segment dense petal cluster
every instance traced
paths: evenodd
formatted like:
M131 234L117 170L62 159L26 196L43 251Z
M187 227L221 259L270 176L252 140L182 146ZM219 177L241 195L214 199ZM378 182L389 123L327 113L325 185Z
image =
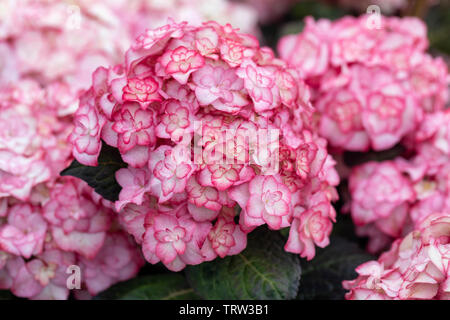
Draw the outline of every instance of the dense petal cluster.
M69 293L68 278L73 267L79 267L81 274L81 288L85 288L93 295L117 282L133 277L142 265L143 260L135 245L123 231L112 231L117 217L112 208L102 201L86 183L71 177L59 177L60 171L69 165L72 159L70 146L66 140L73 129L71 114L74 110L69 89L61 82L55 82L42 89L40 85L30 80L22 80L14 84L5 85L0 91L0 218L0 289L10 289L16 296L33 299L68 299ZM94 272L101 272L103 276L91 280ZM113 259L127 259L125 263ZM109 260L105 262L105 251Z
M93 85L82 97L75 118L75 128L70 137L75 158L85 165L95 166L103 143L117 148L128 167L117 171L116 178L122 189L115 205L123 225L142 247L145 258L151 263L161 262L174 271L209 260L239 253L245 248L247 233L264 224L275 231L290 226L290 235L285 249L311 259L315 254L315 246L325 247L336 216L330 202L336 198L335 187L339 181L332 158L328 155L326 141L318 136L312 118L313 109L309 101L309 91L296 72L274 57L272 50L260 46L253 36L239 33L229 25L223 26L215 22L202 23L201 27L172 22L167 25L143 33L127 53L124 64L109 68L98 68L93 75Z
M346 295L346 299L355 300L392 300L433 299L450 300L450 214L437 212L430 215L411 232L402 239L396 240L389 251L383 253L377 261L370 261L360 265L356 270L359 276L354 280L343 282L344 288L350 290Z
M419 225L432 212L450 212L450 112L447 110L427 115L418 130L411 136L408 144L413 148L414 155L410 159L398 158L390 161L378 162L370 162L353 169L349 181L350 192L352 197L350 208L353 220L357 227L357 232L362 236L370 236L369 251L376 252L386 246L390 241L403 235Z
M25 80L12 85L5 86L0 89L0 198L13 197L25 201L31 199L33 188L44 182L49 181L68 165L70 156L70 146L65 142L72 126L70 118L64 113L74 111L71 104L67 105L63 95L68 93L65 86L58 83L53 85L47 90L42 90L36 82Z
M434 58L426 53L428 42L424 23L414 18L380 17L379 26L372 26L368 14L358 18L345 17L334 22L323 19L316 21L307 17L305 29L299 35L288 35L281 39L278 45L280 56L291 66L296 68L305 80L312 88L312 102L320 113L320 134L327 139L331 145L337 148L351 151L384 150L394 146L406 136L416 130L426 114L443 109L448 99L448 71L445 62L440 58Z
M56 0L31 0L9 1L1 1L0 30L0 84L19 80L24 77L31 77L40 83L46 85L56 81L61 81L69 85L72 96L76 100L78 90L88 87L90 82L90 75L100 65L108 65L116 62L127 47L132 39L127 26L122 27L120 16L115 13L111 4L102 0L78 0L69 2Z

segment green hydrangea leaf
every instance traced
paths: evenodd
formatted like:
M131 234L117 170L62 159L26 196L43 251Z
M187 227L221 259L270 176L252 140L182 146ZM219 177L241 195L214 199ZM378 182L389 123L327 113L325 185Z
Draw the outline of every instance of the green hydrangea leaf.
M117 284L104 291L95 297L95 299L102 300L187 300L200 299L189 286L185 278L180 274L171 274L149 275L134 278L130 280L123 282Z
M118 169L127 167L127 164L122 159L118 149L109 146L104 142L98 159L98 166L87 166L80 163L76 160L73 161L70 166L61 172L61 176L73 176L83 180L105 199L112 201L116 201L121 190L121 186L117 182L115 178L115 174Z
M284 247L285 240L278 232L270 231L265 228L259 228L248 235L248 247L239 254L221 259L219 258L209 262L187 268L186 272L189 283L200 296L206 299L292 299L296 297L301 274L301 268L298 256L285 252Z

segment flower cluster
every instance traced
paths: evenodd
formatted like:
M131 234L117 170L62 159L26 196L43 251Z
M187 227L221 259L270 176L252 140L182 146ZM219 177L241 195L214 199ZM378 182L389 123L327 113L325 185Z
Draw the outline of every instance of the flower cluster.
M290 69L267 48L261 47L253 36L239 33L229 25L207 22L198 27L174 22L162 27L144 32L127 53L124 65L108 68L98 68L93 75L93 85L81 99L75 118L75 128L70 137L75 158L85 165L95 166L103 143L118 149L127 167L117 171L116 178L122 189L115 205L123 225L142 247L144 255L150 263L162 262L171 270L178 271L186 266L238 253L246 247L246 235L258 226L266 224L275 231L290 226L290 237L284 249L310 259L314 257L316 246L325 247L328 243L335 212L330 202L337 197L334 187L339 181L332 158L327 154L326 141L317 135L312 118L313 109L309 101L309 92L294 70Z
M67 268L80 267L82 287L92 296L114 283L135 276L143 261L135 243L125 233L114 226L115 214L105 201L101 200L86 183L70 177L60 177L58 173L71 162L71 147L66 141L73 127L71 114L74 110L70 91L64 83L55 82L43 89L35 82L30 80L22 80L13 85L11 84L0 88L0 289L10 289L16 296L34 299L66 299L69 295ZM101 273L102 277L94 277L95 272Z
M312 88L312 102L320 113L320 134L329 140L330 145L340 149L355 151L366 151L371 148L378 151L388 149L416 130L426 114L443 109L448 98L448 75L447 66L441 58L434 58L425 52L428 45L425 23L415 18L380 17L380 26L372 26L367 15L357 18L345 17L334 22L323 19L316 21L307 17L305 29L299 35L288 35L280 40L278 47L281 57L291 66L297 68L305 80Z
M450 300L450 215L446 213L435 213L428 216L417 228L402 239L396 240L389 251L381 255L378 261L370 261L361 265L356 269L358 276L355 280L343 282L344 289L350 290L346 295L346 299L355 300L392 300L431 299Z
M16 1L2 1L1 5L0 26L0 84L17 81L25 77L30 77L42 84L47 85L56 81L66 83L70 88L72 96L76 101L78 91L89 86L91 73L100 65L107 65L118 62L118 59L128 46L132 39L127 28L121 26L120 16L114 13L112 6L101 0L78 0L69 2L56 0L18 0Z
M408 159L400 158L389 161L379 162L370 162L353 169L349 181L350 192L352 197L350 206L353 220L357 227L357 232L362 236L370 236L369 251L376 252L380 250L394 238L398 238L420 224L432 212L448 212L450 208L450 112L447 110L426 115L424 121L414 135L410 136L407 144L414 148L414 156Z

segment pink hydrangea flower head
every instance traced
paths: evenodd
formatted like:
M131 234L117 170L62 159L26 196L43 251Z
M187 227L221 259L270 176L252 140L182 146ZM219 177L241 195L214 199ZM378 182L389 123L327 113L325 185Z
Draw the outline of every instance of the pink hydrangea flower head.
M448 72L447 67L440 58L432 58L426 51L428 44L426 33L426 27L422 21L409 17L402 18L381 16L379 29L370 27L367 14L359 17L344 17L333 22L323 19L316 21L309 17L305 22L306 26L300 34L284 36L277 45L281 58L298 71L302 78L312 87L312 101L320 113L319 124L321 135L328 139L331 145L340 149L355 151L380 150L389 149L417 130L425 114L443 109L448 101Z
M44 1L24 0L19 7L10 1L1 6L7 17L3 22L0 32L0 45L8 49L2 51L0 61L9 57L6 70L14 66L14 74L1 74L0 83L6 83L22 77L30 76L44 85L48 85L57 80L69 85L69 92L72 97L76 97L80 89L88 88L91 74L98 66L117 63L120 56L130 44L133 38L130 24L126 24L122 19L120 13L116 12L113 4L100 0L96 0L92 3L80 0L70 3L63 3L57 0Z
M314 110L311 104L309 91L297 72L275 57L269 48L262 48L253 36L241 33L230 25L222 25L213 21L197 25L170 21L168 25L144 32L127 52L123 65L109 68L100 68L93 74L93 85L83 96L75 118L75 127L71 136L76 160L86 165L95 164L98 151L104 143L118 150L128 167L117 171L116 179L122 188L115 205L121 224L141 244L144 257L151 263L161 262L171 270L178 271L187 266L241 252L246 246L246 234L258 226L266 224L272 229L278 230L300 221L304 224L299 236L290 240L291 247L285 249L313 258L314 246L326 246L335 216L330 204L335 198L334 187L338 182L332 158L328 155L326 140L319 137L312 117ZM84 109L94 113L98 121L84 125ZM317 193L323 196L321 204L309 203L307 199ZM293 216L296 207L303 207L305 211ZM239 205L241 209L239 218L235 217ZM95 148L82 148L91 143ZM280 150L288 156L279 157Z
M419 129L414 135L410 135L406 143L410 155L407 159L401 158L377 163L371 162L354 168L349 179L351 199L349 204L353 220L357 226L356 230L359 235L369 237L368 250L374 253L378 252L395 239L416 228L434 212L447 212L450 208L450 185L448 181L450 175L449 156L450 137L448 128L449 120L447 111L427 114Z
M390 250L381 255L378 261L370 261L363 264L356 269L359 277L354 280L343 282L344 288L350 291L346 294L346 299L355 300L381 299L394 300L411 300L415 299L432 300L447 300L449 296L448 280L450 276L448 264L450 258L449 254L450 216L445 213L433 213L415 230L411 232L403 238L395 241Z

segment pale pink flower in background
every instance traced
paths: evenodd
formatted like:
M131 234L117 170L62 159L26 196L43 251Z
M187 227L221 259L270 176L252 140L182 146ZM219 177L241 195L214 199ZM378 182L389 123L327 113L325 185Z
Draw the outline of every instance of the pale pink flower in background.
M450 251L448 240L450 235L449 230L450 216L446 213L433 213L413 231L401 239L396 240L389 251L383 253L377 261L370 261L363 264L356 269L358 276L355 280L343 282L344 288L350 291L346 294L346 299L354 300L383 299L405 300L420 299L430 300L435 299L449 299L448 281L450 274L449 264L450 258Z
M11 292L20 297L41 300L63 300L67 299L69 295L69 291L66 283L67 277L66 270L68 266L76 264L76 259L75 254L54 249L48 249L32 260L27 262L18 270L11 288Z
M279 41L278 48L281 58L298 71L307 84L312 87L312 102L317 108L320 114L319 121L320 133L329 140L331 146L336 147L340 150L365 151L372 149L379 151L389 149L417 130L424 116L429 113L444 109L448 99L448 70L441 58L433 58L426 52L428 45L426 26L421 20L410 17L401 18L380 16L380 28L367 28L367 14L359 17L344 17L333 22L325 19L314 20L308 16L305 21L306 25L302 32L296 35L287 35Z
M357 225L362 225L376 221L380 218L384 218L390 215L397 210L403 210L403 207L415 200L415 193L409 181L402 174L400 170L396 167L395 163L386 162L380 163L370 162L360 167L356 168L350 179L349 185L352 196L352 217Z
M395 162L389 161L379 163L369 162L352 170L349 180L349 187L351 195L351 212L352 218L356 226L356 232L361 236L369 236L370 240L367 248L372 252L377 252L390 242L388 239L397 238L401 236L408 228L410 207L416 200L416 193L410 180L404 176L401 168Z
M405 143L411 155L408 159L398 158L391 161L385 161L378 163L372 162L364 164L353 169L349 178L349 183L351 198L349 204L353 220L357 226L356 231L359 236L369 237L368 249L371 253L379 252L394 240L421 224L433 212L447 212L450 208L450 186L449 182L450 172L449 160L450 152L450 140L447 111L440 111L425 116L418 130L413 134L409 135Z
M80 268L83 276L82 280L88 291L91 295L95 295L115 284L115 283L127 280L136 276L144 261L136 245L126 234L118 232L113 232L106 235L105 243L100 252L91 260L84 257L79 257Z
M7 223L0 226L0 248L12 254L29 258L42 252L47 229L47 224L40 213L40 209L26 204L18 204L10 208Z
M0 91L0 106L2 113L0 139L0 194L2 223L0 227L0 245L2 260L0 275L0 284L3 289L10 289L16 296L33 299L66 299L70 296L66 285L67 275L66 270L68 266L77 264L77 253L94 259L101 250L108 230L114 217L111 204L95 195L93 190L84 183L73 178L60 178L60 172L72 162L69 134L73 129L73 115L78 105L74 102L77 98L65 82L40 83L28 79L12 84L4 85ZM79 151L87 152L82 159L96 165L96 157L100 151L100 132L106 118L91 107L90 102L84 99L78 113L79 136L73 139ZM108 110L108 97L105 89L108 70L103 68L94 75L95 87L86 95L92 99L100 102L103 110Z
M327 93L316 103L318 110L322 113L321 117L320 128L322 135L328 139L334 146L340 147L344 147L349 150L368 150L370 145L369 137L364 128L361 120L362 112L362 102L353 92L345 90L340 90Z
M2 25L0 32L0 43L10 49L3 52L0 61L7 57L8 51L12 52L11 60L6 65L16 65L16 77L23 77L30 76L41 83L47 85L55 81L61 81L70 85L70 94L75 97L81 89L87 88L90 82L92 72L99 66L117 62L120 56L134 39L129 26L121 27L122 20L119 14L115 12L112 4L100 0L90 1L78 0L71 3L67 3L56 0L43 1L23 0L19 6L10 1L4 1L2 8ZM0 84L14 80L14 76L5 73L0 79ZM73 10L75 5L77 10Z
M11 289L15 278L18 272L22 267L25 263L23 257L19 256L12 255L4 251L0 251L0 289L5 290Z
M151 29L166 26L168 18L172 18L175 22L188 21L191 25L200 26L203 22L212 20L224 24L228 23L238 28L244 32L258 35L260 31L257 24L258 20L258 12L254 7L248 4L225 0L170 0L162 1L120 0L113 3L116 12L121 13L122 18L126 24L130 26L133 35L138 36L148 28Z
M110 228L112 217L112 212L107 208L103 208L95 203L88 192L88 188L85 183L72 178L66 178L64 182L55 185L50 192L50 198L43 207L43 215L49 224L51 233L56 244L65 251L75 252L90 258L94 258L102 246L106 236L106 231Z
M305 20L304 32L297 35L288 35L280 39L277 48L280 54L281 59L288 61L293 65L298 66L303 77L311 77L321 75L327 70L330 52L330 48L322 38L327 37L327 32L330 32L331 22L324 20L320 20L316 23L311 17L307 17Z

